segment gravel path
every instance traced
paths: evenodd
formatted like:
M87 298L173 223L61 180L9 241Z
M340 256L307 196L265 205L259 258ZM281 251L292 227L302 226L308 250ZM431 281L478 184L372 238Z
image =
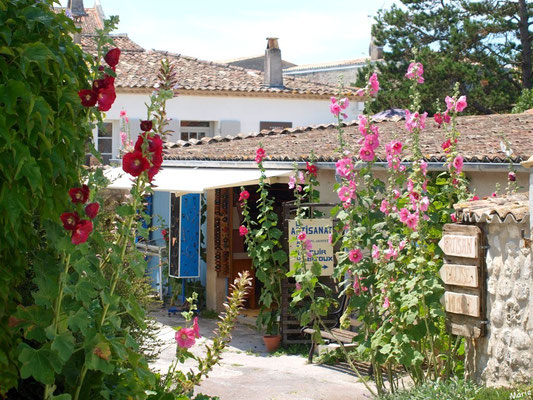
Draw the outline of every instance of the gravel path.
M206 380L197 388L196 392L218 397L222 400L348 400L368 399L373 398L360 381L350 373L330 367L316 364L308 364L305 357L294 355L271 356L266 352L261 335L245 322L240 322L234 330L232 342L224 353L220 365L216 366ZM183 320L181 316L168 317L166 311L161 310L152 314L161 325L160 339L165 342L159 359L151 365L164 373L174 358L176 346L172 326L183 325ZM191 350L196 354L202 354L203 345L209 338L216 326L214 320L200 319L199 324L202 337ZM182 367L186 370L194 366L194 362L188 362Z

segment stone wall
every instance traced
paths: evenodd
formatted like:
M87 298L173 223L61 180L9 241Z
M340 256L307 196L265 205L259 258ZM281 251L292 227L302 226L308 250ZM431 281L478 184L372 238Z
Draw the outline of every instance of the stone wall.
M523 382L528 383L533 377L533 281L531 251L530 245L520 238L522 229L526 238L530 237L528 218L524 223L498 222L495 217L493 222L484 226L489 246L486 259L487 273L487 335L474 341L466 339L467 364L473 362L474 378L490 386L508 386Z

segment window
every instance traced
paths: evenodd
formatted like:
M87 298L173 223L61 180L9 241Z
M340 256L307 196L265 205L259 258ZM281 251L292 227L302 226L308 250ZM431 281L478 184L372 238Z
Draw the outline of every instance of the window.
M292 122L286 122L266 121L260 121L260 130L270 130L279 129L292 128Z
M211 122L207 121L180 121L180 140L187 141L191 139L200 139L207 136L212 136L212 126Z
M113 156L113 124L110 122L104 122L102 127L98 127L95 143L95 147L100 153L102 157L104 164L108 164Z

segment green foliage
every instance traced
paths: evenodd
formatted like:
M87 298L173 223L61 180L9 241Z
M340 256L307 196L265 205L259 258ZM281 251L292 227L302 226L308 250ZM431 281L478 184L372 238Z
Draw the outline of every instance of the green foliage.
M16 303L22 300L13 288L22 282L27 268L33 263L33 256L42 244L42 230L41 221L45 219L58 219L57 209L66 206L68 189L78 183L80 162L84 157L86 140L91 136L90 125L79 118L84 112L76 92L87 83L90 73L86 65L86 59L79 46L73 43L70 35L76 30L72 21L62 14L54 14L51 1L36 2L31 0L11 1L0 0L0 224L3 228L0 232L0 259L3 266L0 283L0 393L16 384L17 377L15 352L19 338L12 330L7 329L8 316L13 313ZM49 379L49 372L44 371L41 378ZM43 358L38 353L30 355L36 359ZM30 357L27 350L25 356Z
M533 109L533 89L523 89L523 90L515 105L512 110L512 113L521 113L531 109Z
M244 220L244 225L248 230L245 236L245 241L248 253L252 260L256 276L263 285L259 299L260 307L260 312L257 318L257 327L266 329L266 333L277 334L279 330L279 323L281 300L281 284L286 272L287 254L283 251L281 242L282 232L279 228L278 216L274 209L274 201L269 196L269 185L266 179L265 170L261 160L257 163L261 174L258 191L259 199L257 203L259 213L255 222L251 219L249 206L245 198L242 204L242 213Z
M439 380L427 383L413 388L411 390L401 391L397 393L379 397L382 400L425 400L429 399L450 400L475 400L481 398L477 396L481 389L471 381L453 380L444 381Z
M519 20L521 13L519 2L487 0L472 2L457 0L438 2L427 0L413 2L407 0L378 13L373 31L378 44L385 46L384 62L366 66L359 74L356 85L360 87L366 85L365 77L374 69L378 70L385 93L371 105L373 112L391 108L406 108L409 104L409 84L403 79L409 63L415 56L414 50L418 49L417 60L424 65L425 81L421 88L422 109L431 115L438 111L434 101L441 100L452 91L455 82L459 82L461 94L467 95L469 99L468 113L483 114L494 112L508 112L519 95L522 88L531 88L531 64L526 68L525 58L531 59L532 40L530 34L521 39ZM531 21L532 5L528 4L529 13L523 16L526 22Z

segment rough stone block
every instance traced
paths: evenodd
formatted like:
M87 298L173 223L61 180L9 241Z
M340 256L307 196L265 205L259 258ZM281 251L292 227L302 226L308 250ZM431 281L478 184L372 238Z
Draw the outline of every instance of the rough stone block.
M507 278L501 279L498 285L498 292L497 290L498 295L502 298L506 298L511 294L513 286L511 280Z
M505 316L504 303L500 301L496 301L491 310L489 316L489 322L496 328L501 328L505 320Z
M497 289L497 284L498 282L496 277L495 276L491 276L488 280L487 285L487 291L492 295L496 295Z
M511 346L514 348L521 350L531 349L532 347L531 339L529 336L523 329L518 328L513 330L511 338Z
M520 301L524 301L528 299L529 297L529 287L531 283L532 282L517 281L515 285L513 293L515 298Z

